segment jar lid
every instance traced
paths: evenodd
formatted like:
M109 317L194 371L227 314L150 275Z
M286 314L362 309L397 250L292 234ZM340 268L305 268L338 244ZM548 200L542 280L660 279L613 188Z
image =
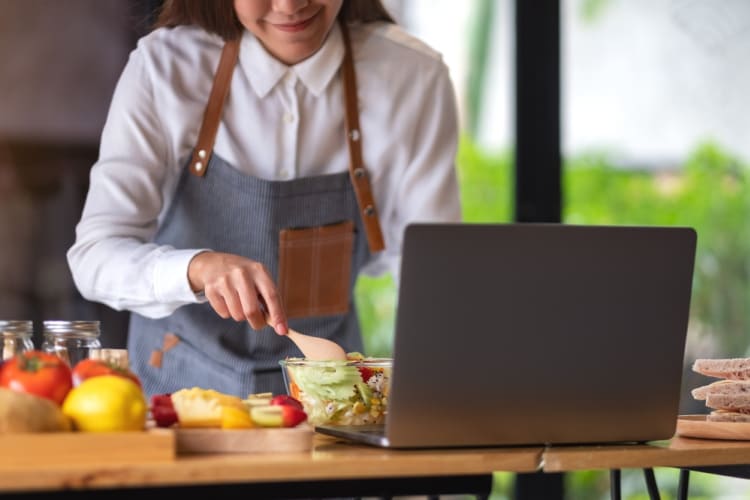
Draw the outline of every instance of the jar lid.
M77 320L73 321L61 320L45 320L43 323L44 333L50 335L77 335L98 336L100 333L100 321L96 320Z
M9 336L11 337L21 335L31 335L33 332L33 322L30 320L0 320L0 334L3 336Z

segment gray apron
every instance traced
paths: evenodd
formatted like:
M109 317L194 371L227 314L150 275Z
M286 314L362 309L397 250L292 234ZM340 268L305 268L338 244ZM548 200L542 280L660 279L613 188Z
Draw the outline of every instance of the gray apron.
M227 42L214 81L197 145L178 182L174 198L153 241L178 248L206 248L244 256L263 263L275 279L278 275L279 234L283 229L322 226L348 221L354 222L348 310L342 314L289 319L289 326L301 332L334 340L348 352L364 350L353 298L353 291L359 271L368 260L371 251L382 249L382 236L378 243L379 227L367 179L362 168L356 92L348 33L342 23L346 51L342 72L344 79L347 135L351 158L349 172L279 181L269 181L243 174L211 151L239 46L239 40ZM278 360L302 354L290 339L277 334L269 327L256 331L247 323L221 318L207 302L182 306L167 318L153 319L131 313L128 338L131 367L140 378L147 396L193 387L212 389L245 398L248 394L263 392L286 393Z

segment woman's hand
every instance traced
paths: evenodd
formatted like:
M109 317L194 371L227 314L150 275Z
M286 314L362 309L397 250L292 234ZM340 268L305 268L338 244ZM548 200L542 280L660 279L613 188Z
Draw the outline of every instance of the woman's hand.
M253 329L258 330L269 324L273 326L277 333L283 335L288 333L287 319L275 284L270 274L262 263L238 255L208 251L199 253L191 260L188 270L188 278L193 291L203 291L213 309L223 318L232 318L237 321L248 321Z

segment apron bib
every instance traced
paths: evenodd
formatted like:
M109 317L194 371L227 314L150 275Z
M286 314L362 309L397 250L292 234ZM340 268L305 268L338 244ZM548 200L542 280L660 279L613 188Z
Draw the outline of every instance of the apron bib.
M348 32L342 22L346 50L343 67L347 137L350 154L349 172L283 181L268 181L244 174L212 152L213 143L239 49L239 40L226 42L206 109L197 145L179 179L174 198L153 241L181 248L206 248L244 256L263 263L275 279L285 301L293 305L289 318L290 328L335 341L348 352L364 350L358 320L352 296L357 276L372 252L383 248L379 225L366 174L362 166L356 91ZM242 397L259 392L286 393L278 361L287 357L300 357L301 353L291 340L277 334L269 327L256 331L246 323L219 317L208 303L184 305L166 318L152 319L132 312L129 326L128 343L132 368L140 377L146 394L171 393L183 388L202 387ZM320 302L329 293L333 300Z

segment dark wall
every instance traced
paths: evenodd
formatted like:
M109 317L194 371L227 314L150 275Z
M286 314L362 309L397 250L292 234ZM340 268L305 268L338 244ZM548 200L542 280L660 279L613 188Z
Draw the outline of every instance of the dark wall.
M102 323L102 342L105 347L124 347L128 315L102 305L84 300L75 289L64 254L75 239L75 229L87 190L89 170L97 158L99 137L117 79L138 37L148 30L152 10L158 2L115 0L3 0L0 4L0 53L3 63L0 67L0 142L0 277L0 319L32 319L35 323L35 345L41 347L41 321L45 319L100 319Z

